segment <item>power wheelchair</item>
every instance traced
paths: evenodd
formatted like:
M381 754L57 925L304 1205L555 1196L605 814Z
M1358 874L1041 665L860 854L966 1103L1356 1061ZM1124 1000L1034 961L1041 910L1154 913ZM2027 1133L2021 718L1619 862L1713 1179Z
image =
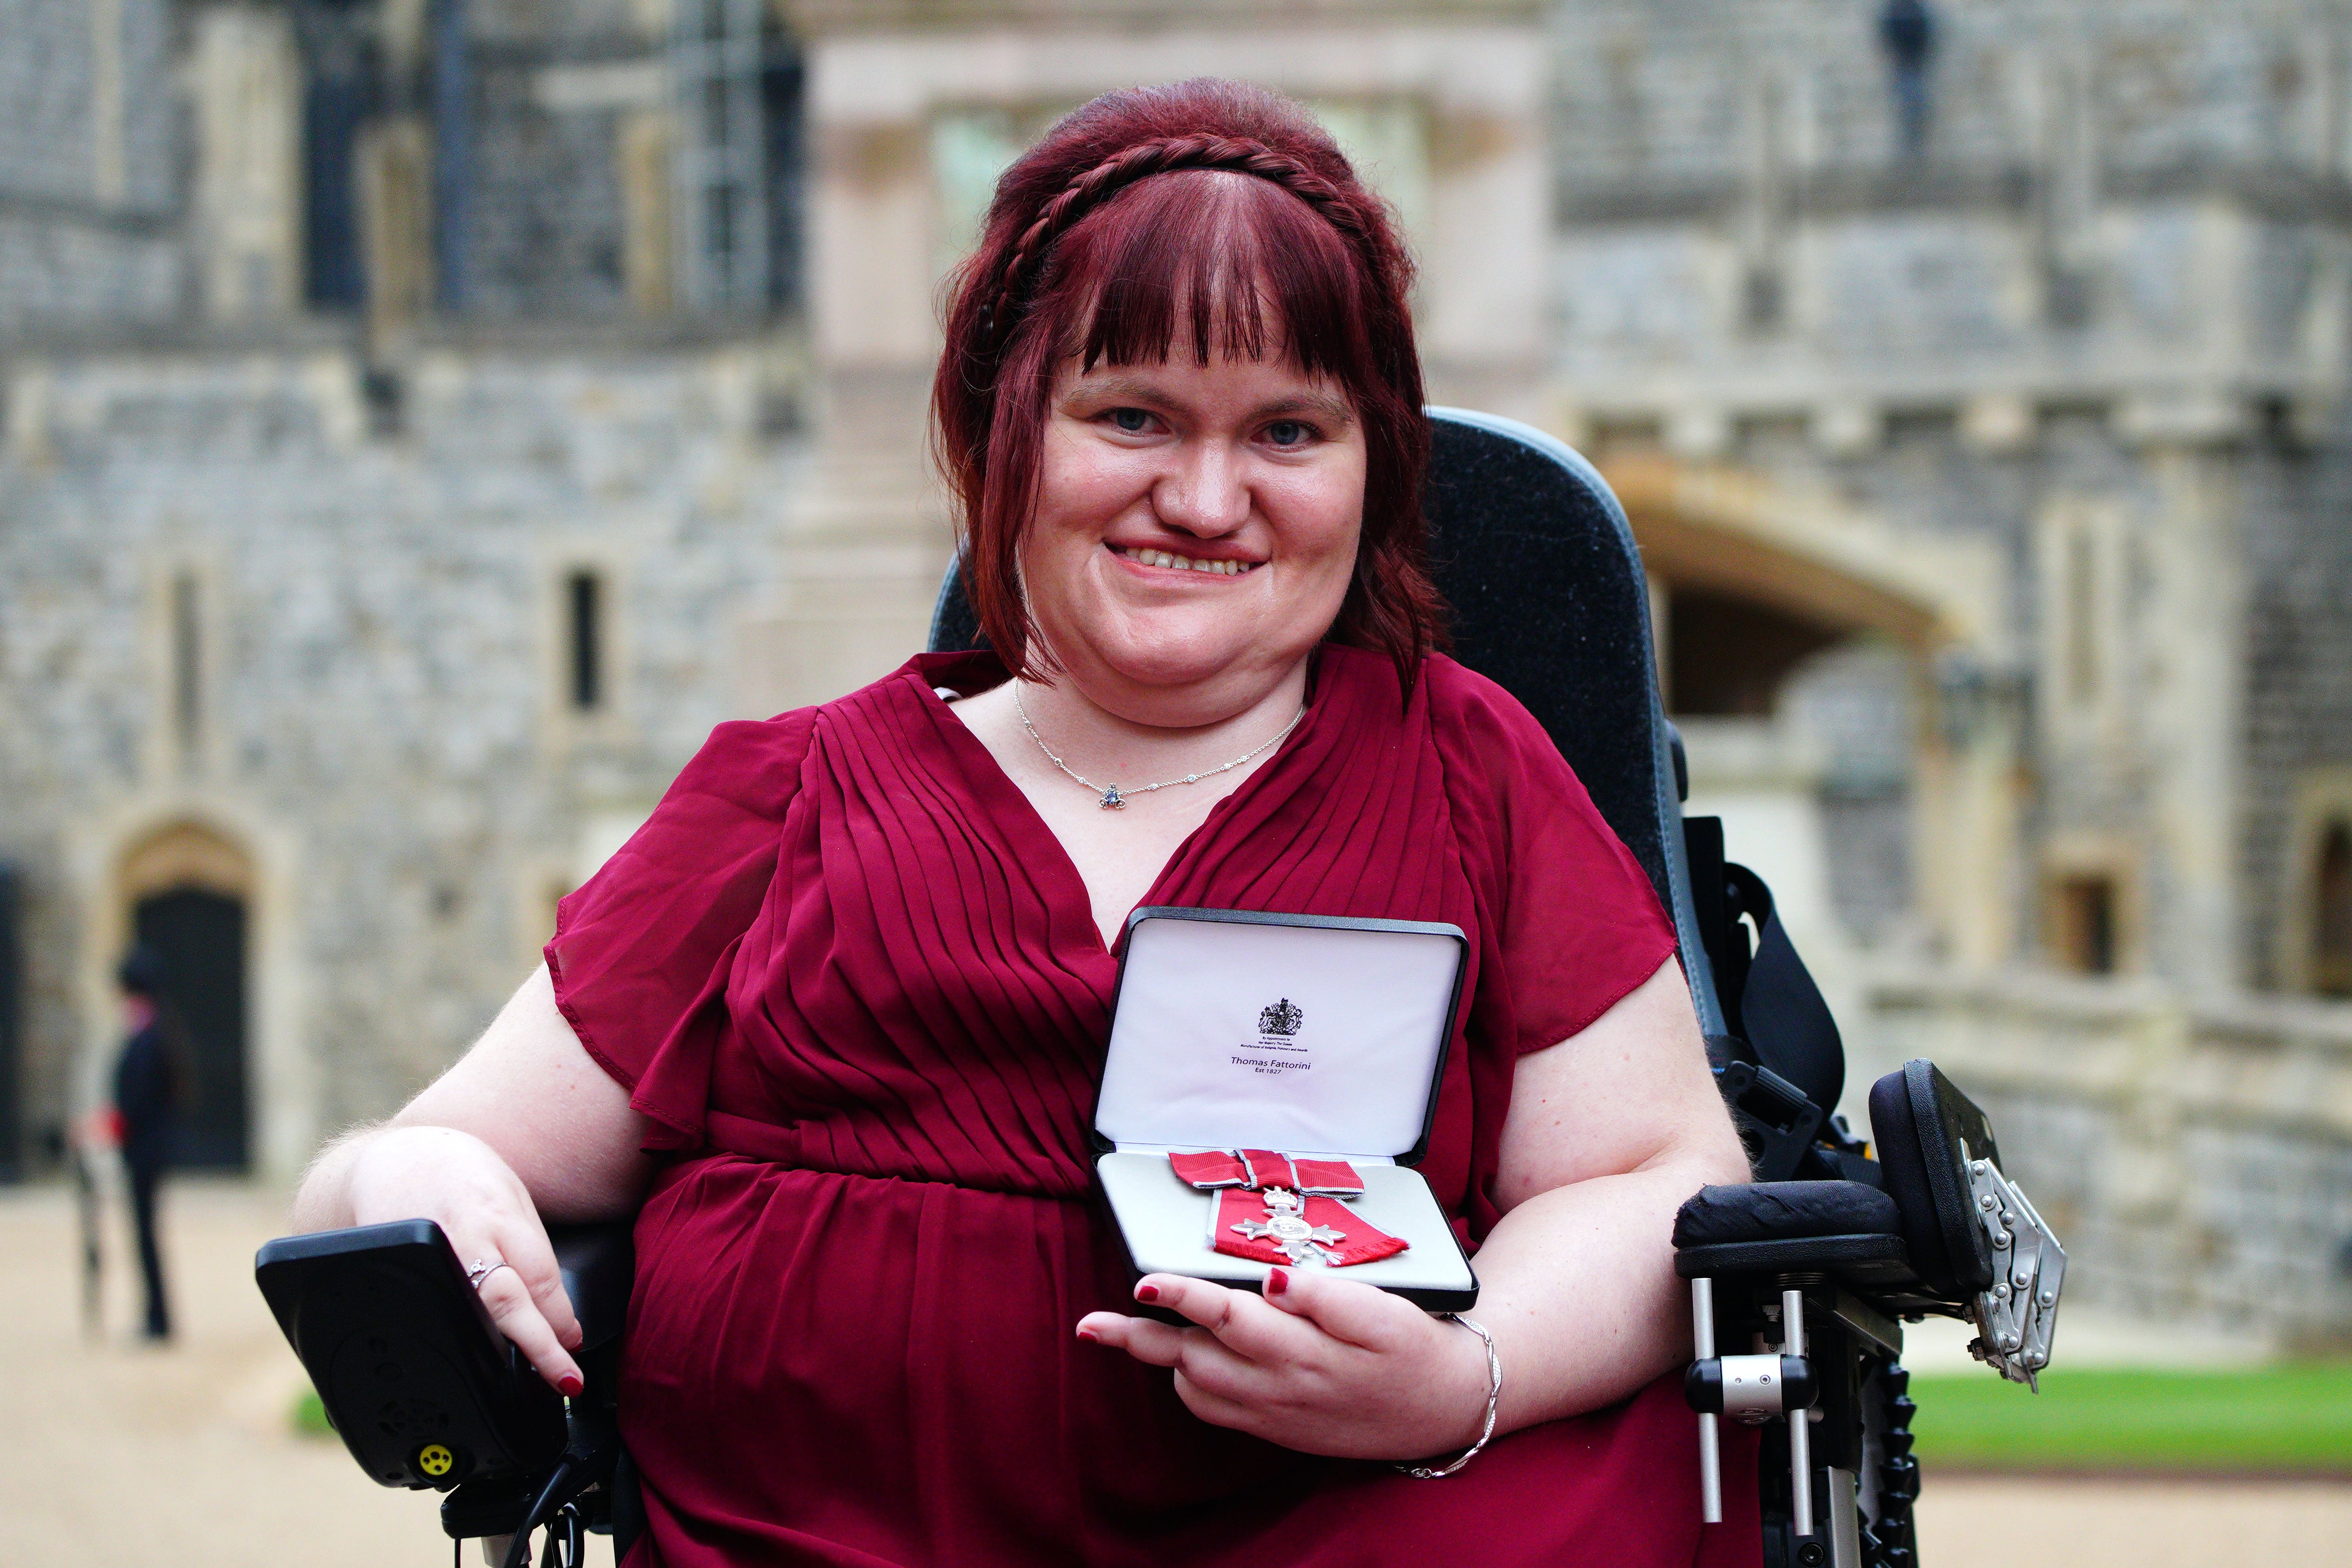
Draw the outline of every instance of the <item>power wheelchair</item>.
M1868 1096L1874 1146L1855 1136L1836 1113L1845 1071L1837 1028L1754 873L1726 860L1720 821L1682 815L1688 769L1654 680L1646 580L1625 515L1596 471L1565 445L1513 421L1433 408L1434 450L1426 498L1437 577L1454 612L1455 655L1510 690L1543 724L1671 910L1714 1071L1749 1153L1755 1185L1704 1189L1675 1222L1677 1270L1693 1289L1694 1353L1685 1388L1699 1423L1704 1517L1720 1520L1719 1420L1761 1427L1759 1485L1766 1568L1910 1568L1919 1561L1909 1519L1920 1476L1912 1450L1901 1323L1931 1312L1976 1322L1975 1353L2002 1375L2029 1385L2047 1364L2065 1256L2028 1200L2005 1177L1984 1115L1925 1061L1881 1079ZM583 1393L563 1402L491 1330L439 1228L422 1220L276 1239L257 1259L257 1280L352 1455L379 1484L444 1492L443 1526L453 1540L483 1539L486 1563L522 1565L542 1530L541 1566L580 1563L586 1532L610 1533L622 1558L643 1526L637 1488L618 1434L614 1389L634 1266L627 1224L551 1228L583 1331ZM941 586L929 640L934 650L975 646L980 632L953 567Z

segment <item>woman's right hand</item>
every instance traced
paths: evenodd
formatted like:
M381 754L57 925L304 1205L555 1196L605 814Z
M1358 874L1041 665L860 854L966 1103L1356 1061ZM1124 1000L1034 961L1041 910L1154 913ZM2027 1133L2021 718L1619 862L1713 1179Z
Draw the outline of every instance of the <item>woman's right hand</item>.
M494 1323L551 1385L568 1396L581 1391L582 1372L571 1354L582 1342L582 1331L563 1287L551 1245L525 1185L498 1152L478 1136L448 1127L397 1124L371 1133L352 1154L344 1188L352 1226L422 1218L437 1222L464 1266L505 1263L479 1279L478 1293Z

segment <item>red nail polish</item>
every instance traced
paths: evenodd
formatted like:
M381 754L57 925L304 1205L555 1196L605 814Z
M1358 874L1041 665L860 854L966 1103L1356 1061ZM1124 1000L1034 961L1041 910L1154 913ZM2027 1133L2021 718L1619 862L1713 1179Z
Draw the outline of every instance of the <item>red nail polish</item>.
M1291 1282L1288 1271L1282 1268L1276 1267L1270 1270L1265 1288L1267 1296L1277 1296L1286 1293Z
M583 1385L581 1377L572 1375L566 1375L558 1381L559 1391L567 1397L578 1396L583 1391Z
M1136 1301L1147 1303L1157 1302L1160 1293L1158 1286L1146 1282L1139 1285L1134 1292Z
M1077 1337L1091 1343L1101 1343L1099 1337L1096 1331L1089 1328L1082 1327L1076 1331Z

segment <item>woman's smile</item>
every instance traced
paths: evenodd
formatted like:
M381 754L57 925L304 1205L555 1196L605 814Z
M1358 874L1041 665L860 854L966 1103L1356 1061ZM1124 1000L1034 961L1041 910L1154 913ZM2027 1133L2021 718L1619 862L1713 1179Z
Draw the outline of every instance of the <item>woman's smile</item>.
M1124 545L1108 540L1105 547L1125 561L1153 573L1173 571L1213 576L1231 577L1245 575L1262 563L1237 559L1189 555L1150 547Z

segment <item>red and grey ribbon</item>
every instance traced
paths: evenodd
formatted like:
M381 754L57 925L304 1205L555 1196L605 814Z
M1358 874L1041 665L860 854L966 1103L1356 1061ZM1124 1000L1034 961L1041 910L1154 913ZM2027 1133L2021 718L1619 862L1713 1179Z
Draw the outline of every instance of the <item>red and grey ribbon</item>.
M1221 1254L1270 1264L1313 1262L1338 1268L1366 1262L1408 1250L1408 1243L1378 1228L1339 1201L1363 1195L1360 1176L1345 1161L1298 1158L1275 1151L1237 1149L1170 1155L1174 1174L1192 1186L1215 1193L1211 1219L1213 1249Z

